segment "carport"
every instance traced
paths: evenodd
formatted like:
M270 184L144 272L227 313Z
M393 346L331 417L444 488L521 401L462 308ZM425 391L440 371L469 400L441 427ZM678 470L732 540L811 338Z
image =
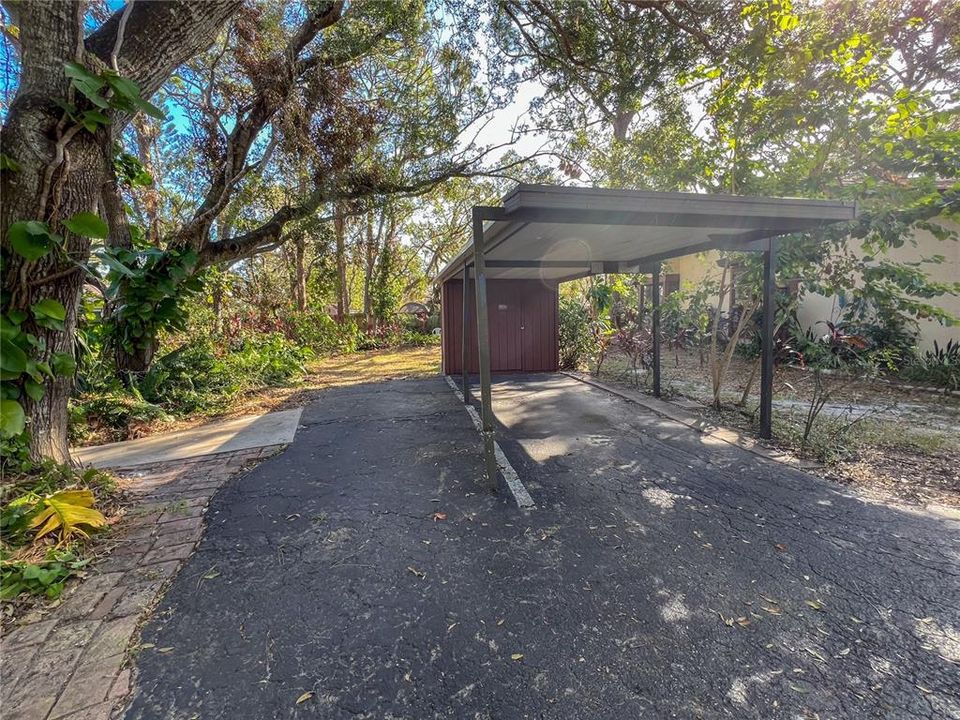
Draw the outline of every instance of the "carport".
M502 206L474 206L472 213L472 241L440 272L437 281L444 288L444 372L454 364L461 371L465 402L470 403L469 373L474 355L480 380L482 429L487 479L494 487L497 481L491 391L490 301L508 314L513 303L527 314L525 297L545 292L555 298L559 282L602 273L648 273L652 275L653 335L653 392L660 396L660 285L661 263L672 258L712 250L762 251L764 260L762 299L760 434L769 439L772 430L773 354L777 236L808 231L856 218L857 208L853 202L547 186L521 184L503 198ZM549 302L539 299L535 307L548 309L496 322L499 355L506 356L517 337L535 350L543 369L552 369L543 349L556 344L556 313L549 315ZM459 326L460 363L452 363L452 334L448 330ZM474 322L477 330L475 352L468 329ZM539 317L542 321L526 329L525 317ZM456 283L462 288L458 294L449 291ZM504 298L520 299L515 303L500 301ZM454 308L453 298L460 299L460 307ZM473 280L473 302L468 288Z

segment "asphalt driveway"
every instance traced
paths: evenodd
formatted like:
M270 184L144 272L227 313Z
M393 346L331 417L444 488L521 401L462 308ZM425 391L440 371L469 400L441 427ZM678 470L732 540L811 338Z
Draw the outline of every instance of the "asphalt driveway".
M817 479L715 441L563 376L532 376L498 381L495 396L503 447L538 505L529 514L478 489L480 440L467 414L442 379L408 380L333 389L305 411L291 447L228 484L212 501L206 536L178 577L145 633L137 662L140 678L127 718L714 718L960 718L960 527L954 522L867 503Z

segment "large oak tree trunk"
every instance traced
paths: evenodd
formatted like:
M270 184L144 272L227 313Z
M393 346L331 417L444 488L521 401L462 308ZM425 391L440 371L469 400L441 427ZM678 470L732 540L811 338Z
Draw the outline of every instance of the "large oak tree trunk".
M106 64L115 53L121 74L138 83L147 97L157 90L175 68L212 40L221 24L239 7L239 0L198 3L174 1L135 4L126 17L124 44L117 48L116 38L123 13L119 12L84 42L84 3L53 0L34 0L12 6L20 29L21 67L20 85L2 130L2 151L18 163L18 171L3 170L0 185L3 201L0 211L0 231L6 260L3 273L4 311L27 308L41 298L54 298L66 308L65 331L50 330L27 324L24 328L46 342L38 359L48 359L55 352L73 353L78 303L84 278L81 267L89 258L90 240L65 231L63 220L80 211L97 212L112 156L111 133L118 133L130 118L114 112L111 126L93 134L68 122L58 103L70 100L77 102L63 69L66 62L78 62L93 68L97 61ZM72 379L59 377L46 383L46 392L39 401L24 400L33 458L49 457L62 462L69 461L67 438L67 405ZM39 219L64 238L64 247L32 262L13 252L6 233L13 222Z

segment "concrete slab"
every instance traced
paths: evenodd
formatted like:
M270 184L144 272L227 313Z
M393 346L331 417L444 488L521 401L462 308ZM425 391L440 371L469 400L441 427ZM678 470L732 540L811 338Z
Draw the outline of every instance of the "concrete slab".
M273 445L287 444L293 441L303 408L289 410L210 423L196 428L139 439L89 447L72 449L72 455L75 460L86 465L103 468L114 467L126 467L175 460Z

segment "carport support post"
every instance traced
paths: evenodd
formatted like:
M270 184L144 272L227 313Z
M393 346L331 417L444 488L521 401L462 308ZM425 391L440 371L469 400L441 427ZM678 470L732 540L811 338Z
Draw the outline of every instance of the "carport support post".
M760 395L760 437L766 439L772 438L772 411L774 360L774 334L776 307L775 291L776 287L776 239L770 238L764 242L763 259L762 318L761 339L761 372Z
M653 266L651 294L653 310L652 315L653 372L653 393L656 398L661 398L661 349L660 326L660 290L661 268L660 262Z
M485 466L488 484L491 491L496 491L498 483L498 468L495 455L494 433L492 409L490 352L484 252L483 243L483 215L480 208L474 207L472 211L476 307L479 369L481 392L481 413Z
M469 405L471 401L470 393L468 365L469 361L469 336L468 332L469 324L469 297L468 293L469 281L469 266L465 262L463 270L462 303L461 335L462 387L464 404Z

